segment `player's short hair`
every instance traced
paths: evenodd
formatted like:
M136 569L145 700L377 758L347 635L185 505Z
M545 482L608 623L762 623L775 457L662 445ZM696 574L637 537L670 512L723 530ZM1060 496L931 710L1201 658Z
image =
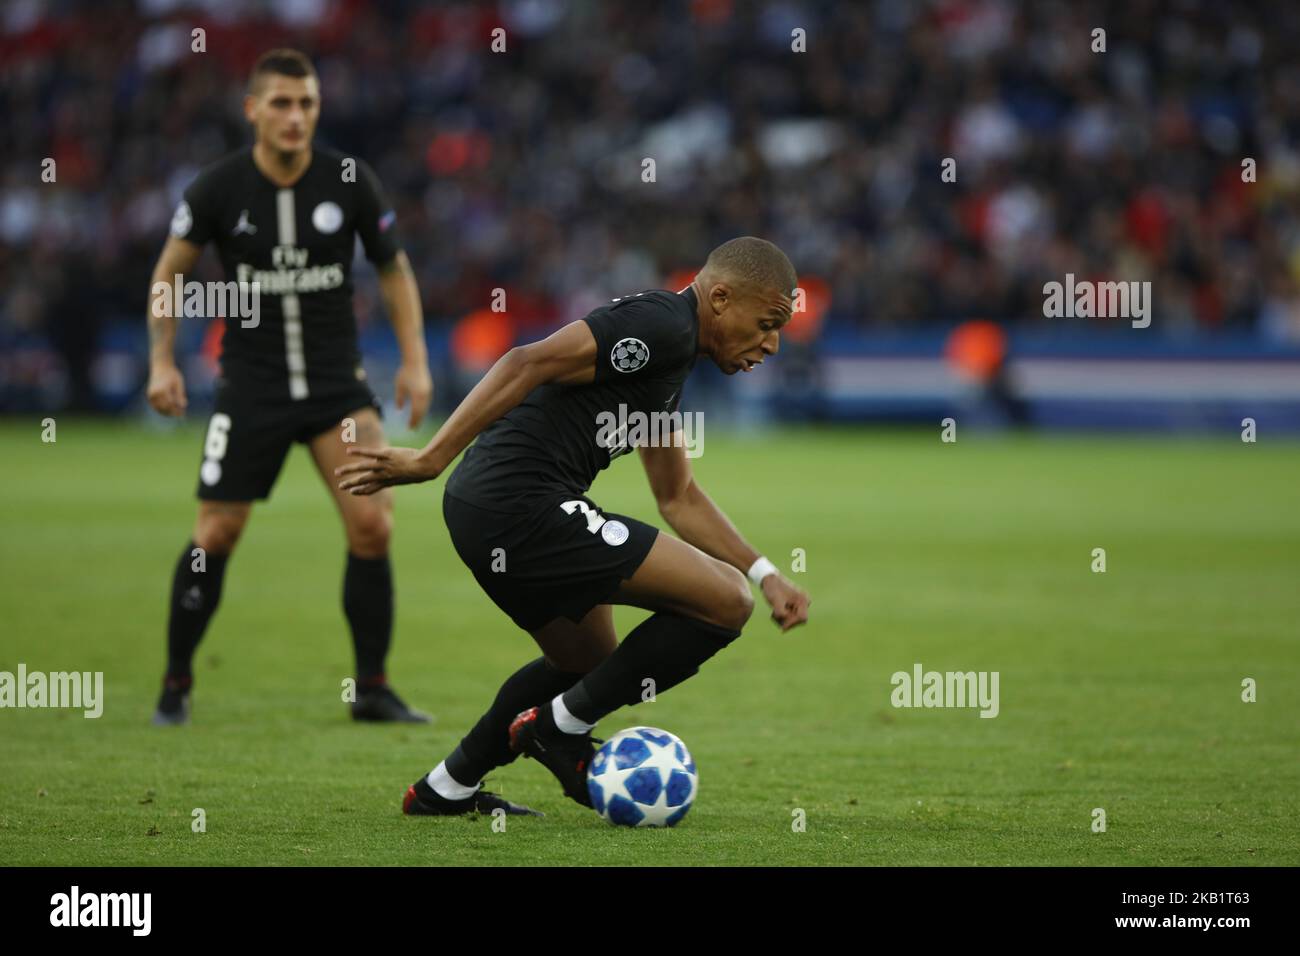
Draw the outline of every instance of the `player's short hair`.
M308 57L300 51L288 48L278 48L267 51L260 56L252 68L249 79L249 92L255 94L260 90L263 78L269 75L282 75L298 78L313 77L317 75L314 67Z
M749 284L760 290L779 290L793 297L797 282L796 271L785 253L773 243L757 237L747 236L730 240L717 247L710 254L703 269L717 278L724 276L738 282Z

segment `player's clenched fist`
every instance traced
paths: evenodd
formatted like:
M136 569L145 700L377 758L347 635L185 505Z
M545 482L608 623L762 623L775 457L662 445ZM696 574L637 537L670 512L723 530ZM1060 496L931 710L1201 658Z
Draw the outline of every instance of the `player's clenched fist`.
M173 365L152 365L147 388L147 398L150 405L161 414L172 416L184 415L187 405L187 401L183 377L177 366Z
M772 610L772 618L784 632L807 621L810 599L806 592L794 585L779 574L770 574L763 579L761 589Z

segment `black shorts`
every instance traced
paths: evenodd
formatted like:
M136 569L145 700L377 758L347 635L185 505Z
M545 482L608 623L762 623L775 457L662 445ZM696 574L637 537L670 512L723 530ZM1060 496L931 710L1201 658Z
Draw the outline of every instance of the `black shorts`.
M339 426L343 418L366 407L381 411L379 402L364 382L321 398L310 397L299 400L258 397L228 381L217 388L214 410L205 433L197 494L201 500L246 501L268 498L293 442L307 443L315 437Z
M573 495L539 498L537 507L524 514L504 514L477 506L444 492L443 513L454 547L485 592L520 628L531 632L561 616L577 623L599 604L608 603L624 579L630 578L644 561L658 534L658 529L631 517L601 511L588 497Z

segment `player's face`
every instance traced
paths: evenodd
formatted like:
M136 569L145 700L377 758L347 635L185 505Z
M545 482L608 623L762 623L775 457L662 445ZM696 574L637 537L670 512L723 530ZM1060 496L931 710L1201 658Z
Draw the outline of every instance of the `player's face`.
M307 149L311 143L319 116L320 102L318 82L315 77L294 77L272 74L261 77L261 89L245 98L245 116L255 129L257 141L278 152L292 153Z
M779 331L791 318L792 300L790 294L779 290L737 289L719 283L710 293L717 314L720 333L711 356L724 373L749 372L779 350Z

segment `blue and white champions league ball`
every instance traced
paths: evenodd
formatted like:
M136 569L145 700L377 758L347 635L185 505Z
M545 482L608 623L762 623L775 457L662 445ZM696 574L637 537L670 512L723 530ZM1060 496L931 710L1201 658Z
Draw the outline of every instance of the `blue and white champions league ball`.
M643 827L662 827L675 825L687 814L698 792L698 776L695 763L683 742L672 733L652 727L635 727L621 731L604 743L597 752L588 771L588 789L594 809L606 820L617 825Z

